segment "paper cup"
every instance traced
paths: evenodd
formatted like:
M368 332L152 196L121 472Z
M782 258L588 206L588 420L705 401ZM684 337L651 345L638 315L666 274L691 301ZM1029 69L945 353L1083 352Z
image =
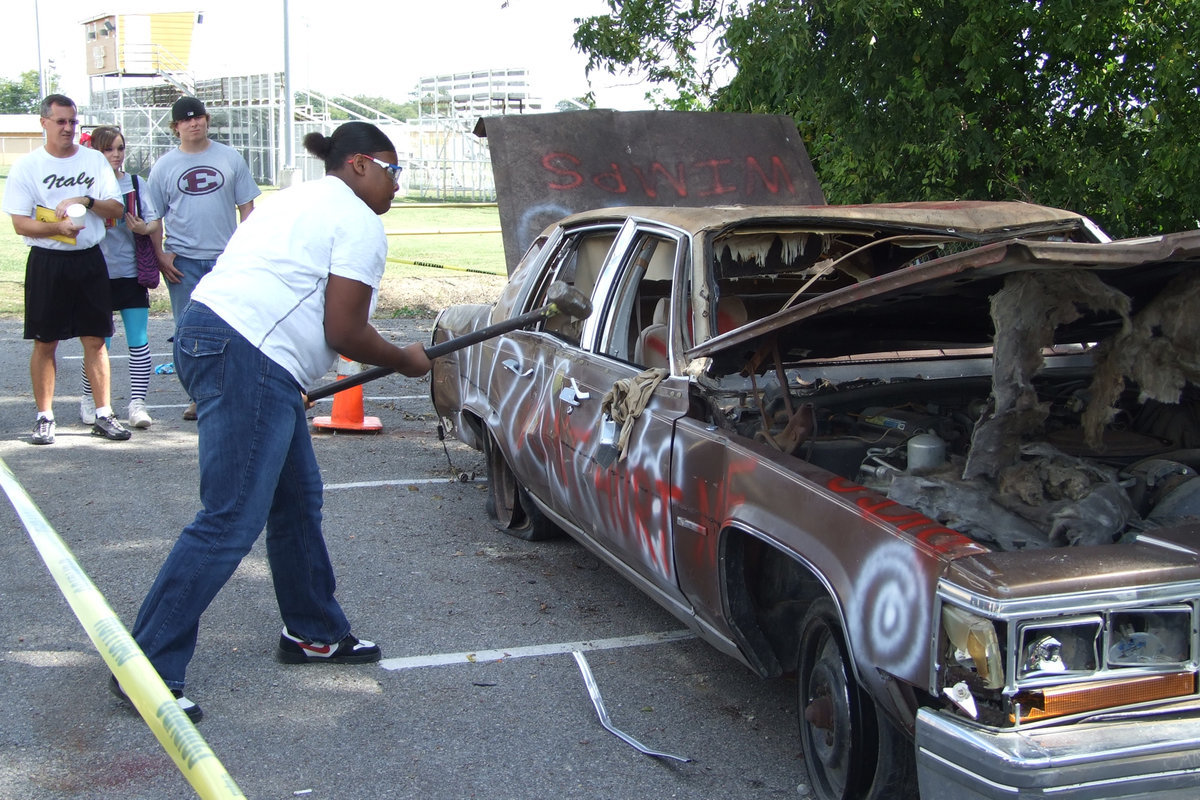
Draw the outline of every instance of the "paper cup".
M68 206L66 210L68 218L75 222L81 222L86 214L87 209L81 204L77 203Z

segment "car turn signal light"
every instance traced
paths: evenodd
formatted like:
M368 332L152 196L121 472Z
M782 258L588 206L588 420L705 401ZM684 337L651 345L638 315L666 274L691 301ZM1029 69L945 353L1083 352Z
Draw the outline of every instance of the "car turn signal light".
M1196 694L1196 675L1190 671L1170 674L1118 679L1097 682L1045 688L1020 692L1014 699L1014 708L1009 717L1010 722L1027 722L1088 712L1108 708L1115 708Z

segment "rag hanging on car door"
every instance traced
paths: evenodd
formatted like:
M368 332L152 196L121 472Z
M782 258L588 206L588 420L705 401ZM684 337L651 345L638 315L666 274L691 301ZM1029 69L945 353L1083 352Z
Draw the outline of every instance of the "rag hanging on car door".
M618 380L602 399L601 409L613 419L621 427L618 439L619 458L625 457L634 422L649 403L655 389L669 373L666 368L650 368L631 378Z

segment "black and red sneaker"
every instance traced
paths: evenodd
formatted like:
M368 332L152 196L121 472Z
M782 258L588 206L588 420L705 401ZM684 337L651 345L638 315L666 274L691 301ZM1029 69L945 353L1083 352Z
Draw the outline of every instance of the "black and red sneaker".
M359 639L349 634L336 644L321 643L293 635L285 627L282 632L276 654L279 661L288 664L316 663L353 664L371 663L379 661L381 657L381 649L372 642Z

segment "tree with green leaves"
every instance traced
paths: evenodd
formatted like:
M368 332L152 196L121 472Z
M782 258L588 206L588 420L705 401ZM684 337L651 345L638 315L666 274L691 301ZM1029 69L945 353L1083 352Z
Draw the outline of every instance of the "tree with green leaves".
M370 109L398 120L404 121L414 119L418 116L417 101L398 102L381 97L358 95L348 99L355 101L349 104L357 114L369 116L366 109ZM342 121L358 118L338 105L345 102L336 96L327 98L323 95L316 95L306 92L296 92L293 100L298 108L310 107L313 113L319 116L327 114L331 120Z
M41 100L40 87L40 75L35 69L22 73L18 80L0 78L0 114L39 114ZM51 92L55 91L57 83L57 76L52 73L48 76L50 80Z
M1196 228L1200 205L1200 5L1193 0L1089 0L1009 0L740 0L608 0L611 14L582 20L575 35L576 46L589 56L588 70L635 71L674 91L659 100L664 107L787 114L795 118L830 203L849 203L936 199L1018 199L1082 211L1118 237Z

